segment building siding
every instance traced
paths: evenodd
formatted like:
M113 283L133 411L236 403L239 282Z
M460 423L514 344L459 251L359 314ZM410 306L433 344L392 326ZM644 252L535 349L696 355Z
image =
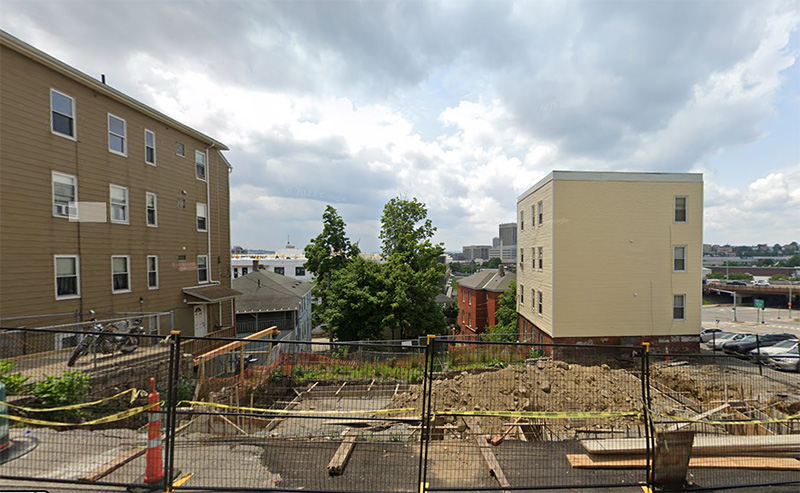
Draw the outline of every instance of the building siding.
M0 134L3 140L0 149L0 206L3 212L0 227L0 317L16 317L50 313L85 312L91 309L107 312L158 312L187 307L181 288L197 285L196 256L208 254L211 279L230 287L228 167L216 148L210 148L206 175L210 181L209 232L213 237L209 254L207 234L196 231L195 202L208 202L205 182L195 178L194 150L206 151L209 144L149 116L7 46L5 38L0 53L3 69L0 73ZM78 223L52 215L51 173L55 171L76 176L78 202L104 202L107 219L105 223ZM80 254L80 299L55 300L53 254ZM53 134L50 128L50 88L74 98L76 140ZM107 113L126 119L127 158L108 151ZM131 292L111 294L111 255L129 255ZM110 184L128 187L128 225L111 223L108 205ZM158 228L146 226L145 192L158 194ZM147 289L147 255L159 256L159 289ZM144 129L156 132L156 167L145 162ZM175 142L182 142L186 148L186 158L175 155ZM231 324L230 302L227 317L218 315L215 324ZM186 262L178 262L178 255L186 255ZM179 199L185 201L185 209L177 206Z
M671 181L666 175L624 174L626 179L616 180L613 173L601 179L582 179L579 172L560 180L558 176L521 196L518 202L518 212L524 209L528 225L519 232L520 248L525 248L526 265L518 268L518 289L525 289L525 303L517 303L522 325L528 322L541 332L542 340L560 342L604 338L608 341L645 340L650 337L671 341L670 337L694 336L700 328L703 183L694 175L675 175ZM688 196L687 221L679 224L674 221L674 196ZM673 246L686 245L686 272L673 272ZM544 205L544 226L531 227L527 218L532 208L540 199ZM673 321L672 310L673 294L686 294L685 318ZM531 269L529 257L532 247L544 246L544 270ZM544 313L540 317L529 300L533 288L544 293Z

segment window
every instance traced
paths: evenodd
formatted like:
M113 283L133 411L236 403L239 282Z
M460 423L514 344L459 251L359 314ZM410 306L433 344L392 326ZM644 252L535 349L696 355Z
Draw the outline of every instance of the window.
M674 199L674 222L687 222L687 197L683 196L676 196Z
M466 321L466 313L463 309L461 312L461 317L462 323L465 323Z
M296 267L295 270L295 276L305 276L306 272L304 267Z
M472 321L471 314L470 312L468 315L468 324L466 325L470 326L472 325Z
M197 203L196 206L197 228L198 231L207 231L207 207L205 203Z
M537 205L538 209L538 224L541 225L543 224L543 201L539 201Z
M180 156L181 157L185 157L185 148L184 144L180 142L176 142L176 146L175 151L176 155Z
M243 267L242 270L242 275L246 275L248 273L248 269L247 267Z
M151 255L147 257L147 269L148 289L156 289L159 287L158 276L158 257Z
M79 258L77 255L54 255L55 284L55 289L56 299L68 299L80 297Z
M472 306L472 301L471 292L468 292L467 295L468 301L468 305Z
M462 295L462 303L466 301L466 294L465 290L462 289L461 291Z
M542 271L543 269L543 247L538 247L538 270Z
M158 227L157 218L157 194L150 192L146 192L146 222L147 226L154 227Z
M674 246L673 259L673 270L677 272L686 272L686 246Z
M684 293L679 295L673 295L673 320L685 320L685 297Z
M519 303L520 305L524 305L524 286L522 285L520 285L519 293Z
M524 210L521 210L520 213L519 217L520 223L520 230L524 230Z
M156 151L155 132L145 129L145 162L149 164L156 165Z
M198 283L208 283L208 257L205 255L201 255L197 257Z
M110 217L112 223L129 224L128 189L125 187L114 185L110 185Z
M283 267L274 267L273 269L274 273L282 275L286 274L285 273L285 268Z
M542 315L543 311L543 295L542 291L537 292L538 298L538 310L537 310L539 315Z
M536 298L536 292L535 288L532 288L531 291L531 300L535 302Z
M51 88L50 94L51 104L51 131L55 134L75 139L75 102L73 98Z
M536 269L536 247L532 247L531 258L531 263L532 263L531 267L532 269Z
M127 292L131 291L129 256L112 256L112 293Z
M520 251L520 267L521 269L524 268L524 248L521 248Z
M533 205L531 207L532 228L533 226L535 229L536 208L536 207L537 206Z
M60 173L56 172L52 172L52 187L53 215L57 217L69 217L71 212L76 212L69 204L77 202L77 180L75 176Z
M108 116L108 145L109 151L125 156L127 152L126 141L126 121L109 113Z
M195 151L196 177L201 180L206 180L206 155L200 151Z
M233 270L233 279L238 278L239 274L238 268L234 267Z

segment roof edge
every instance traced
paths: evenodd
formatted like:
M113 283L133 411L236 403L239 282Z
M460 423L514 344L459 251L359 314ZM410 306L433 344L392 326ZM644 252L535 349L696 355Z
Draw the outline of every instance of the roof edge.
M153 118L165 124L180 130L189 135L196 138L212 147L225 151L230 149L226 145L142 103L118 90L111 87L21 40L1 29L0 30L0 45L5 46L68 77Z

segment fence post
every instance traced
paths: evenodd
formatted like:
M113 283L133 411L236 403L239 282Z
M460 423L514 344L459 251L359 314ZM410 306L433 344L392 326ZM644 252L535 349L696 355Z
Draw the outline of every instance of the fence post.
M654 474L654 462L652 458L654 448L652 442L654 440L655 430L651 412L652 404L650 393L650 342L642 342L642 383L644 416L646 459L646 485L652 489Z
M430 393L432 385L433 375L433 361L434 353L435 335L428 335L426 339L425 353L425 360L423 372L423 379L422 400L420 412L420 453L419 468L418 475L419 493L424 493L427 489L427 479L429 432L429 424L431 420L430 411Z
M172 330L169 337L170 345L169 361L165 407L166 416L165 437L165 491L173 491L173 483L176 474L174 471L174 448L176 421L176 416L175 412L177 405L177 384L179 377L181 351L180 346L181 342L180 331Z

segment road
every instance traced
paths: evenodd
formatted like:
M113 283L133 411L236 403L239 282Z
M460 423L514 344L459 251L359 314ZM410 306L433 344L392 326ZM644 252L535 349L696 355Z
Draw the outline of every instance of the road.
M784 333L793 333L800 338L800 310L792 310L791 315L787 309L767 308L763 310L749 306L738 306L734 315L733 305L711 305L702 307L702 327L707 328L717 327L726 331L756 333L762 334L779 332Z

